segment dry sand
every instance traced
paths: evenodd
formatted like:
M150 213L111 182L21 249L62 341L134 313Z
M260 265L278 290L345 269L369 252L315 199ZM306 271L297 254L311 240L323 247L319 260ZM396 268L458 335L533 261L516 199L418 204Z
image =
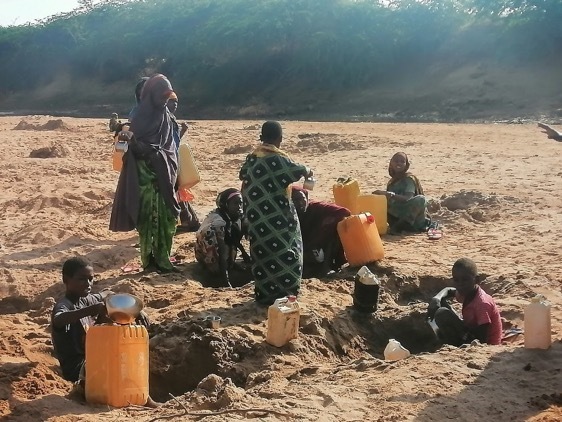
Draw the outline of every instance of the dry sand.
M384 237L386 259L371 268L381 277L383 288L379 311L373 316L358 315L350 310L353 269L346 269L334 279L303 281L301 329L300 339L279 350L264 343L266 310L253 304L251 286L234 290L202 288L192 249L194 234L188 233L176 236L174 250L183 261L181 275L122 274L121 267L138 259L135 233L114 234L107 229L113 194L118 175L110 169L111 141L106 120L64 118L62 124L46 126L49 116L27 116L22 130L14 130L22 118L0 117L0 140L3 146L0 168L0 414L4 420L35 421L154 420L160 416L185 413L178 402L171 400L158 410L110 409L106 406L90 406L67 397L72 385L62 379L52 352L48 323L54 299L64 292L59 273L63 260L77 253L94 261L98 289L108 288L141 296L154 323L151 333L151 393L160 401L172 393L192 412L263 407L280 413L238 412L209 416L204 420L285 420L284 413L303 420L356 421L519 420L547 421L562 420L562 291L562 175L561 168L562 144L548 140L534 125L385 124L284 122L285 147L297 161L311 165L318 180L313 197L330 200L332 184L339 175L357 177L364 192L386 186L388 160L395 151L406 151L431 201L434 214L444 225L445 236L439 241L428 241L424 235ZM461 255L475 259L483 276L483 287L494 295L506 320L521 327L524 307L535 293L542 293L552 302L553 346L549 351L525 350L520 337L503 346L437 347L424 320L425 301L449 282L450 266ZM196 210L202 219L212 208L218 190L239 185L238 168L258 138L259 121L199 121L191 123L189 137L204 180L194 189ZM382 351L390 336L398 339L415 354L394 364L382 360ZM222 328L213 332L201 326L196 318L212 313L222 316Z

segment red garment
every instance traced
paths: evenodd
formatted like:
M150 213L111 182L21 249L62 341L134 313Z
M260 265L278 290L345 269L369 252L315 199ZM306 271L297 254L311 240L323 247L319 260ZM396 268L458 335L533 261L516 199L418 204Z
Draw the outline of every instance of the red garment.
M488 334L487 343L493 345L497 345L501 344L502 332L502 324L499 310L493 298L489 295L478 285L475 297L468 304L463 304L462 312L464 324L471 330L481 325L490 324Z
M309 251L315 249L325 249L328 244L338 238L337 229L338 222L351 215L350 211L346 208L327 202L310 200L304 215L300 216L300 221L304 250Z

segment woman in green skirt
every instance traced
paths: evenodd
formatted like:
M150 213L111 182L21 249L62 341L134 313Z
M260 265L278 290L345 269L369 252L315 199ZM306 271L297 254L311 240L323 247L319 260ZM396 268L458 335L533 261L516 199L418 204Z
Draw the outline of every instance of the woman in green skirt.
M110 223L110 231L129 231L135 229L139 232L142 265L145 270L153 269L162 272L176 271L170 260L173 237L175 233L179 208L175 193L178 165L178 157L173 135L173 129L170 113L166 106L169 99L177 98L168 79L163 75L158 74L148 79L143 87L137 109L131 121L130 131L120 133L119 138L129 142L129 148L124 157L123 166L118 183Z

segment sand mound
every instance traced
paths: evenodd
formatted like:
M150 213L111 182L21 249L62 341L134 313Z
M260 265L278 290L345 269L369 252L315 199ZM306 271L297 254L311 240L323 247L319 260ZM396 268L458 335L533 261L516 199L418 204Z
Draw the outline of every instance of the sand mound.
M300 140L293 146L286 147L292 152L305 152L311 154L319 154L337 151L346 151L367 149L367 146L357 142L344 139L335 134L328 134L316 133L312 134L308 133L305 133L297 135Z
M224 154L238 154L247 153L251 152L254 148L254 146L250 145L244 145L238 144L233 146L225 148L224 150Z
M56 130L69 131L72 129L61 119L54 120L50 120L46 123L42 125L29 123L22 119L15 128L14 126L14 130L28 130L47 131Z
M461 219L474 223L486 223L495 220L500 220L504 217L512 214L517 205L523 203L518 198L493 194L486 194L476 191L463 190L447 195L443 195L439 200L435 199L429 200L428 205L428 210L432 216L437 217L438 220L452 222Z
M462 191L449 195L443 195L441 198L441 205L451 211L466 210L476 206L489 205L499 205L500 199L495 195L485 195L480 192L474 191L466 191L462 190Z
M48 147L45 147L33 150L31 152L29 155L30 158L61 158L69 156L71 153L69 149L65 147L58 143L56 143Z

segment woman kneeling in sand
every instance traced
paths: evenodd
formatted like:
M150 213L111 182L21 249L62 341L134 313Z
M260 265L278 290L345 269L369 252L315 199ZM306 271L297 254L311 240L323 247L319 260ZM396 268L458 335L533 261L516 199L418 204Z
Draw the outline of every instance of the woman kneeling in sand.
M201 263L213 278L212 284L217 286L240 286L250 281L251 276L249 271L235 262L238 248L240 249L245 263L250 263L250 258L241 244L243 234L241 220L243 216L242 197L240 190L229 188L219 194L216 201L217 208L209 213L196 233L195 254L197 261Z
M420 232L428 229L430 222L427 213L427 202L421 185L417 177L408 172L410 165L407 155L402 152L397 152L390 160L388 171L391 178L387 185L387 190L378 190L373 192L373 194L386 196L388 201L388 220L390 227L390 233L399 233L404 231L411 232Z

